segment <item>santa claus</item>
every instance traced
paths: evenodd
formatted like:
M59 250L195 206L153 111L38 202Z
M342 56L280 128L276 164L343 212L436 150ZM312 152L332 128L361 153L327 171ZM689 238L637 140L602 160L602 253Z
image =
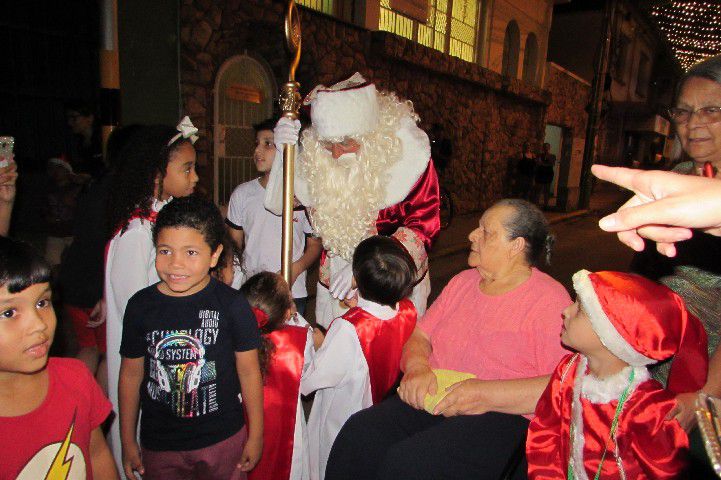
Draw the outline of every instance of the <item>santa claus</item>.
M344 300L353 298L351 259L356 246L364 239L375 234L392 236L400 242L413 258L418 270L418 280L411 297L420 317L425 312L430 286L428 271L428 252L439 231L439 193L438 180L430 155L429 137L417 126L418 118L410 101L402 101L393 93L379 91L358 73L348 79L330 87L318 86L305 99L304 104L309 105L312 125L303 132L295 172L295 196L307 208L315 233L322 238L325 251L321 258L316 305L316 322L325 327L345 310ZM277 214L281 213L282 161L275 161L266 195L266 208ZM274 130L275 142L281 152L283 144L297 144L300 122L282 118Z

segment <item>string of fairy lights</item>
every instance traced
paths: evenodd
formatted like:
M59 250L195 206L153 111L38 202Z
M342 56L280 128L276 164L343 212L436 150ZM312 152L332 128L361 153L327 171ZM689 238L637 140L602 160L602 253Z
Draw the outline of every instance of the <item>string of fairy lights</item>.
M721 1L705 0L707 1L680 0L674 1L656 2L650 12L652 17L668 40L675 55L682 67L686 70L699 61L707 57L721 53Z

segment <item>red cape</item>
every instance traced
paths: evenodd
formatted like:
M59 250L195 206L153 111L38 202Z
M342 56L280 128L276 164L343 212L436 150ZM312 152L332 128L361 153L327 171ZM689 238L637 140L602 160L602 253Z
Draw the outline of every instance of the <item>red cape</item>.
M398 314L391 320L382 320L357 307L351 309L343 315L343 318L355 327L369 370L372 395L374 405L382 401L397 381L400 374L400 359L403 346L410 336L415 326L417 317L416 310L411 301L403 298L399 303Z
M294 326L287 326L266 336L276 346L266 372L263 391L264 399L264 437L263 454L258 464L248 475L249 480L288 480L290 475L294 444L294 436L300 384L304 361L304 356L308 330L304 327Z

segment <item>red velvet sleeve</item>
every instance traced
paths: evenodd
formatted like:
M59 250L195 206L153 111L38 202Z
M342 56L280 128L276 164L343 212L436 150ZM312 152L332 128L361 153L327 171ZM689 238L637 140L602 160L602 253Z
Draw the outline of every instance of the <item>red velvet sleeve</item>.
M540 399L535 410L535 416L529 426L526 445L526 450L528 465L528 476L529 480L538 479L565 479L568 459L568 453L567 448L562 448L569 443L563 440L569 438L569 418L564 418L564 412L570 418L570 403L564 405L564 393L573 389L564 388L564 384L572 386L575 375L576 365L569 365L575 355L567 355L561 361L556 368L547 387Z
M665 420L665 416L675 405L675 400L670 393L661 389L660 385L655 389L650 390L645 387L656 382L648 382L633 394L637 399L624 414L629 420L627 437L623 443L630 442L625 446L619 438L619 448L623 451L629 450L647 477L660 480L678 478L686 465L688 448L688 436L676 420Z
M405 227L414 231L422 241L427 252L430 249L440 230L439 203L439 186L437 174L431 160L422 176L418 180L404 200L397 204L380 211L376 224L378 233L382 235L391 236L399 227Z

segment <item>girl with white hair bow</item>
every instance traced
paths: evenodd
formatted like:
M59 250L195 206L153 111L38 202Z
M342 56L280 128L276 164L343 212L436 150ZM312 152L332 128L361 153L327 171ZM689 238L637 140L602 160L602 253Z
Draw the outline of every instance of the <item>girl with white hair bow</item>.
M172 198L191 195L199 179L195 171L196 153L193 145L197 139L197 130L186 115L176 128L165 126L154 126L142 127L131 136L121 154L120 169L116 172L111 188L108 209L109 242L106 254L104 296L107 314L106 325L108 376L108 394L117 414L118 411L118 386L123 317L128 300L138 291L159 281L155 266L155 250L152 238L152 228L158 213ZM122 455L117 419L111 426L110 442L117 465L122 465Z

